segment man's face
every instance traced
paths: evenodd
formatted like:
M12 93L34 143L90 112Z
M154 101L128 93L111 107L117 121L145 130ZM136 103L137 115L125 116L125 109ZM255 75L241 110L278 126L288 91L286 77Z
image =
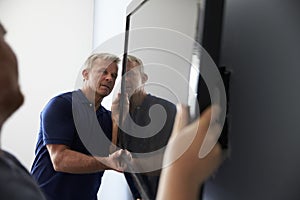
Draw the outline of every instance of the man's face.
M143 79L143 75L140 68L139 64L136 62L132 62L128 61L127 64L126 72L125 76L126 84L125 82L126 88L126 92L129 96L130 97L133 93L138 91L138 90L142 89L141 86L143 86L144 82Z
M113 88L117 77L118 71L118 66L115 62L105 61L102 60L98 58L94 60L93 65L91 69L87 69L85 74L84 77L88 84L90 88L94 91L96 96L103 97L109 95Z
M16 110L22 105L24 98L20 90L18 79L18 67L17 60L16 56L10 47L5 41L4 36L6 32L2 25L0 23L0 72L1 70L0 77L0 128L7 118Z

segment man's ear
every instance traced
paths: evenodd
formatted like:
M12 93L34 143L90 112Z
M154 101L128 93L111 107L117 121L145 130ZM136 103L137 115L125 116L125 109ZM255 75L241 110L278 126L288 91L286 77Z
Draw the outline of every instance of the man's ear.
M88 80L88 76L89 70L88 69L84 69L82 72L82 75L84 80Z
M148 75L144 73L143 72L142 79L142 83L144 84L148 79Z

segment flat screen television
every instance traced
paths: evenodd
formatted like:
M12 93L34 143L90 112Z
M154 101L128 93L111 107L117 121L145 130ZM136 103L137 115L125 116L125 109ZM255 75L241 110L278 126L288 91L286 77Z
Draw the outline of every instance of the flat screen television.
M218 66L222 28L223 0L217 0L133 0L127 8L125 41L122 68L122 77L126 74L127 63L126 59L128 55L133 55L141 59L144 64L145 71L148 75L149 79L145 86L145 90L153 95L163 98L175 104L181 103L189 106L190 110L190 122L198 118L202 111L213 103L218 103L222 104L224 111L222 118L224 126L222 133L219 138L219 140L224 148L228 148L227 131L227 102L228 98L226 94L228 90L229 74L224 67ZM121 93L125 93L126 83L124 78L122 78L121 84ZM122 148L126 148L127 141L120 140L119 144ZM121 106L124 100L121 97ZM202 193L200 193L199 199L201 199ZM207 147L207 152L211 147ZM144 186L141 182L140 187Z

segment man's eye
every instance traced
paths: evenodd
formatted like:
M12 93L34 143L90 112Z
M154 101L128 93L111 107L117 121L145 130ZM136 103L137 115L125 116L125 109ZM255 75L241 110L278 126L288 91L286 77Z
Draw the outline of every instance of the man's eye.
M111 75L115 80L117 78L117 74L113 74Z

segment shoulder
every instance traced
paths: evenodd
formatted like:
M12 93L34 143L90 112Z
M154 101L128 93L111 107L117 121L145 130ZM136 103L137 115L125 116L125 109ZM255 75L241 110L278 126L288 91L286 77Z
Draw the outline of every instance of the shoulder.
M15 156L7 152L8 151L1 150L0 155L0 159L1 165L0 163L0 168L10 168L10 166L12 166L16 165L24 169L25 171L25 168L19 161Z
M72 97L73 93L77 92L75 91L71 92L66 92L59 94L55 96L50 99L50 103L52 101L61 101L65 100L66 101L70 101L70 102L72 101Z
M68 104L71 105L72 101L72 92L64 92L66 93L62 93L55 96L50 99L47 103L45 107L45 111L46 110L50 108L53 109L53 108L58 107L60 108L61 107L68 105Z
M0 182L5 181L3 180L12 178L10 179L16 178L18 179L20 174L20 177L25 177L29 175L29 173L28 171L15 156L5 151L1 151L0 158L0 171L4 173L0 176Z
M45 199L37 185L24 166L11 154L7 152L1 152L0 157L0 169L1 173L0 180L0 199L14 199L35 200L39 199L40 200Z
M163 105L163 106L171 109L175 109L176 111L176 107L175 104L174 104L171 102L167 100L160 97L155 96L148 94L147 96L147 100L151 102L153 103L151 104L158 104Z
M163 106L167 114L168 118L174 120L177 112L176 105L169 101L165 99L155 96L148 94L146 99L147 103L150 107L153 105L157 104Z

